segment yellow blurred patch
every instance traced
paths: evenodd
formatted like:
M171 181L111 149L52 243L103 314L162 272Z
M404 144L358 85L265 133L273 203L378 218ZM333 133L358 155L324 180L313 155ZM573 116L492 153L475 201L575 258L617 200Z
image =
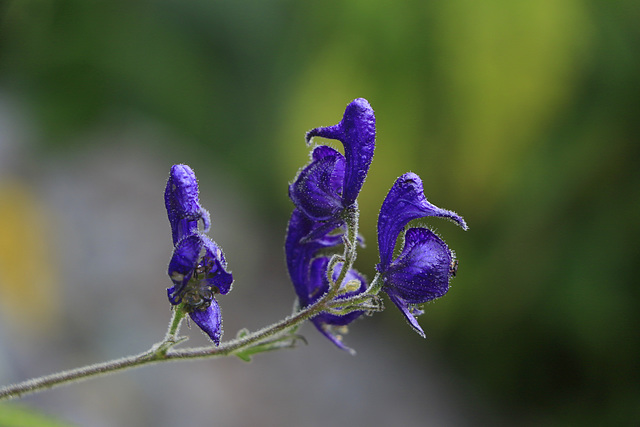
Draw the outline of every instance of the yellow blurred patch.
M582 2L575 0L559 2L552 0L529 2L455 0L442 3L440 27L443 57L439 63L451 98L452 108L452 126L460 145L455 155L458 169L465 171L465 176L457 175L458 187L467 190L465 196L469 201L477 197L498 196L509 187L522 159L526 156L530 146L537 143L550 122L558 116L575 88L577 66L584 60L590 40L590 27L585 6Z
M32 333L38 335L49 332L56 323L60 306L57 292L59 288L58 272L55 266L51 236L52 224L46 208L37 198L29 188L17 182L0 183L0 319L3 324L12 323L12 329L19 328L20 332Z

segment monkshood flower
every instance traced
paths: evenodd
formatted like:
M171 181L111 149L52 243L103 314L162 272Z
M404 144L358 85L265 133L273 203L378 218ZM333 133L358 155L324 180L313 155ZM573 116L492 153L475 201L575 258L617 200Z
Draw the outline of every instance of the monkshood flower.
M214 294L226 294L230 291L233 280L232 274L226 271L226 263L223 253L216 243L198 230L198 222L202 219L204 232L208 232L210 225L209 213L200 206L198 186L196 176L188 165L174 165L171 170L165 191L165 203L172 231L174 250L168 269L168 273L174 285L167 289L169 301L173 305L181 305L194 322L218 345L222 334L222 322L220 309Z
M392 260L397 238L410 221L419 218L431 216L449 218L465 230L468 228L463 218L453 212L439 208L428 202L424 194L422 182L417 174L407 173L397 179L383 202L378 219L378 238L380 261L376 268L381 275L383 282L382 290L386 292L390 299L401 311L409 323L421 336L425 336L415 317L423 312L415 306L443 296L448 290L450 277L455 274L455 257L444 241L431 231L425 228L411 228L406 231L401 252L396 258Z
M297 209L294 209L289 225L285 245L285 250L288 270L302 309L311 305L329 291L330 285L327 274L330 258L322 255L323 251L340 244L343 237L339 234L324 235L316 239L301 241L304 236L308 235L319 225ZM337 346L343 350L352 351L341 342L341 336L334 332L335 327L344 327L363 314L363 311L354 311L344 315L337 315L323 312L310 320L317 329ZM337 299L344 299L364 292L367 288L367 284L364 278L354 269L349 269L341 285L342 289ZM339 261L332 272L332 279L336 281L343 266ZM352 288L346 289L346 285Z
M342 216L345 211L354 206L367 174L374 154L376 129L374 112L367 100L359 98L350 102L346 108L341 122L332 126L315 128L306 133L307 144L315 136L339 140L344 146L345 155L327 146L320 146L313 150L311 162L301 170L289 189L289 194L295 206L312 219L326 223L320 230L316 230L317 234L331 230L344 222Z

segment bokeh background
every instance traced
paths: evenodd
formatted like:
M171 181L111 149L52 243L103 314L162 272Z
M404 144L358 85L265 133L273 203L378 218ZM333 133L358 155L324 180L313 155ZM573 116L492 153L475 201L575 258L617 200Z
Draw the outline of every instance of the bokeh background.
M395 178L410 169L422 176L429 201L462 214L470 226L468 233L438 218L423 221L439 232L456 252L461 264L448 296L428 306L420 321L428 335L425 341L411 331L394 308L353 324L346 341L359 351L355 358L339 351L307 325L302 331L310 344L290 351L260 355L250 364L230 359L148 367L24 398L18 403L77 426L212 425L219 426L432 425L634 425L640 417L639 325L640 105L640 4L634 0L443 1L141 0L102 2L37 0L5 0L0 7L0 384L143 351L163 336L169 317L165 271L172 249L162 196L170 164L188 162L199 176L203 205L213 213L212 237L223 247L236 280L233 292L221 299L227 339L242 327L254 329L284 317L291 309L294 294L287 280L282 247L291 206L285 188L309 157L303 134L312 127L337 123L347 103L355 97L367 97L377 113L377 152L361 197L361 231L369 245L359 253L357 268L371 278L377 258L375 226L378 208ZM192 328L190 344L205 344L204 336Z

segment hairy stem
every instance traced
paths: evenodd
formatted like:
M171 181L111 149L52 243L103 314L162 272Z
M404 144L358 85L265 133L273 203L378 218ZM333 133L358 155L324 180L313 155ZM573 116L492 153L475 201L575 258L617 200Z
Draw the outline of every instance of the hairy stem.
M172 347L185 340L177 337L182 320L186 313L181 305L174 307L172 317L164 340L154 345L146 352L136 355L74 369L32 379L0 389L0 400L7 400L49 389L62 385L81 381L145 365L168 361L229 356L260 344L271 338L282 336L303 322L332 307L334 298L338 295L340 287L353 263L356 256L358 225L358 212L356 207L345 211L347 230L345 237L344 261L340 274L327 293L313 304L272 325L235 339L223 343L217 347L209 347L178 349ZM349 303L361 301L348 299Z
M0 400L7 400L25 395L52 388L59 385L82 381L83 380L112 373L161 360L155 358L153 353L146 352L141 354L83 367L61 372L29 380L16 384L8 386L0 390Z
M217 347L208 347L185 349L172 349L173 345L181 341L175 339L181 321L185 313L178 306L174 311L172 320L168 331L165 340L155 345L149 350L141 354L87 366L29 380L0 389L0 400L8 400L55 387L61 385L77 382L144 365L174 360L182 360L228 356L258 344L267 339L287 331L318 314L325 309L327 305L336 294L329 292L314 304L272 325L240 338L223 343Z

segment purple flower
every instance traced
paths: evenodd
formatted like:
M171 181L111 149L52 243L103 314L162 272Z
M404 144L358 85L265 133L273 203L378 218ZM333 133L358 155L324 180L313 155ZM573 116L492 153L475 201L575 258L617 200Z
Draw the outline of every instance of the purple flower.
M343 222L341 215L347 209L354 206L367 174L372 160L375 146L375 119L374 112L367 100L360 98L354 100L347 106L341 122L332 126L315 128L306 133L307 144L315 136L339 140L343 143L345 155L327 146L319 146L314 149L311 162L301 170L289 189L289 195L296 207L312 219L325 222L325 226L317 234L321 234L338 226Z
M165 203L169 220L171 225L174 246L182 237L198 232L198 221L202 219L204 227L204 233L208 232L210 227L210 217L208 212L200 206L198 184L194 173L190 167L186 165L174 165L171 169L170 176L167 182L165 192Z
M296 179L289 187L289 194L295 205L308 216L318 221L325 221L337 217L344 208L341 197L344 181L346 160L342 154L329 146L319 145L313 151L311 157L312 161L300 171Z
M171 169L165 192L165 202L172 231L174 250L168 269L168 273L174 285L167 290L169 300L172 305L182 304L194 322L218 345L222 334L220 307L213 295L217 294L226 294L230 291L233 280L232 274L226 271L226 262L221 250L215 243L198 230L198 221L202 219L205 233L210 227L209 213L199 204L198 185L194 172L188 165L174 165Z
M448 291L450 277L455 274L455 263L454 256L444 241L431 231L425 228L411 228L406 231L401 253L393 260L393 254L398 236L409 222L418 218L430 216L449 218L466 230L467 226L463 218L453 212L439 208L428 202L424 194L422 182L417 174L407 173L397 179L383 202L378 219L378 240L380 255L380 262L376 267L383 280L383 289L404 315L409 323L421 336L425 336L415 317L423 313L414 306L442 296Z
M319 227L318 223L308 217L298 209L294 209L290 220L285 243L285 250L289 274L300 302L300 306L304 308L314 303L328 291L330 286L327 274L327 270L330 258L321 254L326 250L340 244L343 237L339 234L323 235L314 239L301 241L303 237L312 233L314 229ZM342 343L340 335L334 333L334 327L345 326L363 314L363 311L356 311L343 315L337 315L324 312L316 316L311 320L318 330L340 348L348 351L352 351ZM341 299L350 297L365 291L367 287L365 279L355 270L351 268L341 284L342 288L348 283L360 283L357 289L346 292L336 298ZM337 280L343 263L337 263L332 274L333 281Z

